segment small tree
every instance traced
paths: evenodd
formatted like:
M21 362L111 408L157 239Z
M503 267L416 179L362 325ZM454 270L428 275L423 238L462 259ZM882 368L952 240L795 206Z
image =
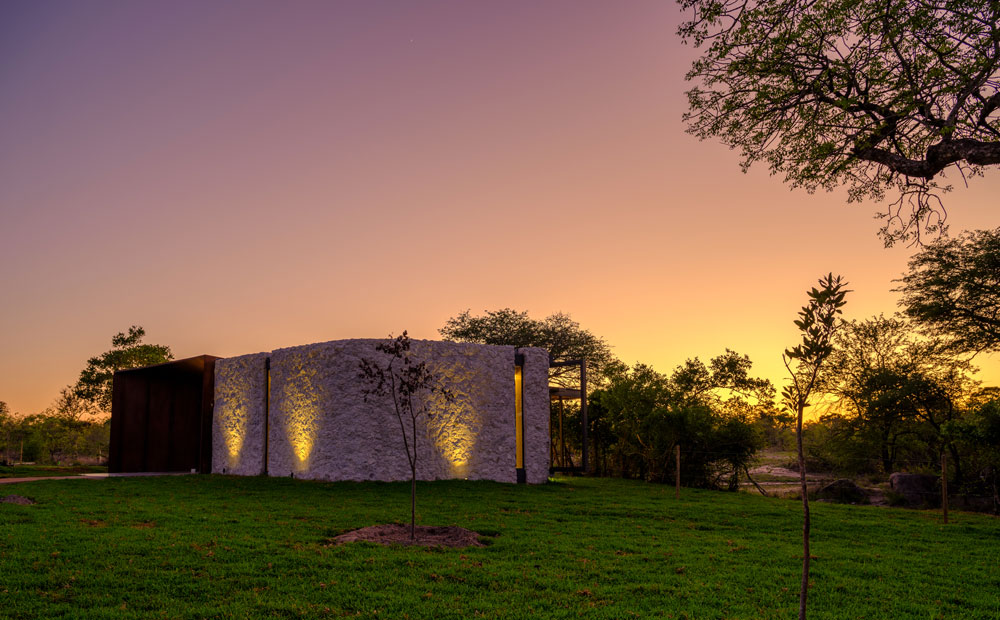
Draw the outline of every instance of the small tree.
M439 385L436 376L428 369L425 361L414 362L410 356L411 342L405 329L401 335L394 338L390 334L388 342L376 344L376 350L384 355L383 360L361 359L359 376L365 384L363 391L366 403L370 397L381 399L391 395L396 417L398 421L411 474L411 512L410 535L411 540L415 538L416 477L418 453L417 438L417 421L420 417L431 418L428 406L428 396L432 393L442 394L448 401L452 398L451 394Z
M800 620L805 620L810 558L809 540L810 528L810 517L802 436L803 414L819 377L820 368L833 351L832 337L840 323L838 319L847 291L840 276L833 277L832 273L819 280L820 289L813 288L807 293L809 300L799 313L800 318L794 322L802 333L802 343L784 352L783 361L791 376L793 382L782 391L787 405L796 412L796 439L804 519L803 524L803 558L799 616Z

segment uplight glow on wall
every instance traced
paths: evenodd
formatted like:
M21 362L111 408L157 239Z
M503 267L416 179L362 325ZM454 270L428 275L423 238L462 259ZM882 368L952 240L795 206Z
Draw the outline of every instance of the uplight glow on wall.
M436 394L429 408L430 415L427 421L427 431L436 453L448 463L451 473L456 477L465 477L476 447L481 427L481 415L473 405L471 396L466 392L452 389L450 400Z
M524 469L524 428L523 395L523 374L521 366L515 366L514 380L515 404L515 457L517 469Z
M248 413L246 406L233 406L215 414L220 416L227 450L231 461L238 461L245 438Z
M360 360L379 355L377 339L354 339L304 345L217 361L213 472L246 475L260 474L322 480L408 480L409 468L392 402L368 398L359 382ZM429 398L428 415L417 420L418 480L461 478L513 482L543 483L548 475L548 441L525 442L524 438L545 438L548 432L547 353L540 349L449 342L413 341L413 359L425 362L449 397L437 392ZM241 390L247 384L254 386L249 394Z
M264 440L261 431L263 427L266 392L266 356L258 353L234 358L231 362L215 367L215 396L213 410L213 471L246 475L259 474L263 469L263 460L260 450Z
M284 385L284 393L281 402L281 416L284 420L284 430L297 462L296 464L299 471L307 469L316 440L322 414L319 395L314 377L315 371L304 370Z

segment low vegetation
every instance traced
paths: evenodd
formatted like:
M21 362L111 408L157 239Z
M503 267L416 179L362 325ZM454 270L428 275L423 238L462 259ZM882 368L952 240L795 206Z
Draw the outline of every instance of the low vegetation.
M5 414L4 403L0 402L0 472L22 462L70 466L93 465L106 462L110 433L110 418L89 419L68 413L50 410L43 413L19 417Z
M462 481L420 483L419 521L426 524L464 526L479 532L487 546L464 549L382 547L367 543L332 545L332 539L345 531L398 519L410 491L407 483L322 483L285 479L187 476L139 479L44 481L0 487L1 493L29 496L36 505L0 504L1 618L223 618L227 617L498 618L789 618L798 607L801 515L797 503L744 494L685 489L676 501L671 487L614 479L562 479L538 487ZM1000 613L1000 544L995 517L958 512L945 527L934 512L824 504L814 506L810 609L813 618L996 618Z

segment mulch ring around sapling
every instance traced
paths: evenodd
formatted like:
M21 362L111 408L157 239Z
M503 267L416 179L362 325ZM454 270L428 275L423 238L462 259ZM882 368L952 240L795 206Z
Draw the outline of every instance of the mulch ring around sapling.
M402 524L382 524L349 531L333 538L330 545L338 545L351 542L370 542L382 545L393 545L433 547L437 546L458 548L467 547L481 547L486 546L480 541L481 535L474 531L455 526L416 526L414 540L410 536L410 526Z
M18 495L8 495L0 497L0 503L8 503L22 505L29 505L36 504L36 502L30 498Z

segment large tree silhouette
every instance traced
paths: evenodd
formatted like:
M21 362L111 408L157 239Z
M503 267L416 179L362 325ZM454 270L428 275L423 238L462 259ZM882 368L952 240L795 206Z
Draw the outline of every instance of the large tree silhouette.
M971 353L1000 352L1000 228L993 230L981 230L966 232L956 238L938 240L913 256L909 263L909 271L902 279L900 304L908 315L930 332L944 334L952 338L952 347L958 351Z
M688 131L701 138L715 138L741 152L743 170L760 161L793 186L811 191L847 186L849 200L890 198L880 233L887 245L899 240L920 240L921 234L941 232L947 214L939 194L950 189L944 175L952 171L951 180L981 175L985 167L1000 164L1000 4L994 0L878 0L867 2L852 0L678 0L693 16L678 29L682 39L704 49L686 77L697 84L689 92Z

